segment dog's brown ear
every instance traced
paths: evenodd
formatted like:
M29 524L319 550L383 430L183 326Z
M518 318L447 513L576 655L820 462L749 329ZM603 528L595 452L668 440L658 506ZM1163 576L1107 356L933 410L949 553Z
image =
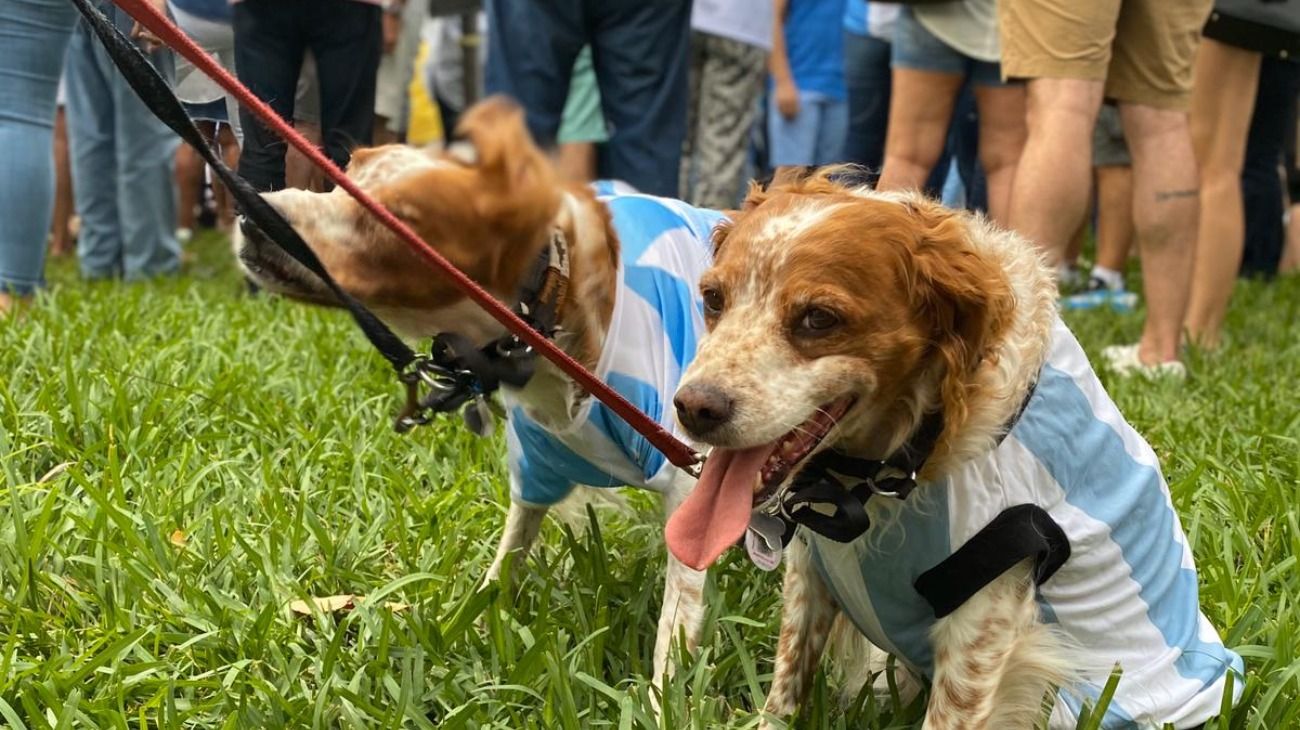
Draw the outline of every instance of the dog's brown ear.
M467 140L473 147L473 167L480 177L481 193L474 196L474 201L483 215L494 218L499 223L517 230L542 230L559 209L561 191L558 176L551 162L534 143L527 129L523 109L505 96L496 95L477 103L464 114L456 128L457 136Z
M945 410L945 418L950 428L964 423L975 382L974 376L1009 323L1015 302L1006 273L976 249L969 240L970 230L959 215L927 201L907 201L917 224L911 259L912 290L919 306L931 321L935 348L945 368L939 391Z
M713 247L713 256L716 261L723 248L724 243L734 227L734 223L736 215L736 211L730 211L727 216L718 222L713 229L710 235L710 239Z

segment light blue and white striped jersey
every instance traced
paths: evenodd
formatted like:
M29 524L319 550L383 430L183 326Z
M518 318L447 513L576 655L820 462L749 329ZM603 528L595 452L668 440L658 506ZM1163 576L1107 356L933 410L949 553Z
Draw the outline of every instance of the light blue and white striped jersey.
M1244 669L1241 657L1226 649L1212 624L1201 614L1194 563L1153 450L1124 420L1090 367L1085 354L1065 325L1057 320L1049 357L1026 409L1005 440L987 456L965 465L945 480L917 491L900 509L899 522L845 545L809 533L814 563L839 604L866 637L929 678L934 670L928 635L936 620L931 608L912 587L916 577L951 554L1007 507L1031 502L1045 508L1070 538L1070 559L1037 590L1042 619L1058 626L1085 652L1084 685L1061 691L1049 727L1074 729L1083 698L1096 698L1117 662L1124 672L1103 723L1103 728L1194 727L1218 712L1228 671L1235 672L1234 693L1240 697Z
M669 431L678 433L671 402L684 369L693 357L705 327L697 281L712 262L711 230L723 215L674 200L636 194L599 197L608 206L620 246L621 260L619 282L608 333L595 374ZM551 505L563 499L576 484L598 487L629 485L662 491L670 478L670 465L660 452L603 404L591 397L571 426L554 434L527 417L521 407L507 396L509 411L507 434L512 498L536 505Z

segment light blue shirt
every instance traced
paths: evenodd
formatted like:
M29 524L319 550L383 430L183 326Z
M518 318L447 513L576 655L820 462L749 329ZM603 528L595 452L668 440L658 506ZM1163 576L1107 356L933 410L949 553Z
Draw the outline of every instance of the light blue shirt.
M810 535L814 563L844 612L871 641L926 676L933 676L933 659L929 636L935 622L933 611L912 586L918 576L949 556L1008 506L1030 503L1043 507L1068 535L1071 557L1037 592L1042 619L1060 628L1083 651L1083 684L1062 690L1049 727L1074 728L1083 698L1097 698L1116 662L1124 671L1102 725L1106 729L1195 725L1218 713L1228 671L1235 672L1234 691L1240 697L1244 679L1242 658L1225 648L1217 632L1200 611L1196 571L1154 451L1124 419L1106 393L1072 334L1058 319L1049 356L1028 406L1004 441L985 457L963 465L943 482L923 487L898 508L897 521L879 520L882 527L847 545Z
M693 356L705 326L696 282L712 260L711 229L724 216L717 212L694 208L679 201L637 194L599 198L608 206L620 246L619 284L608 334L595 374L670 432L679 433L671 403L682 373ZM560 432L550 432L528 417L523 408L508 397L509 419L507 434L512 498L535 505L551 505L563 499L575 485L602 487L629 485L661 491L667 486L673 472L664 456L605 405L590 397L572 423ZM595 185L597 192L613 189L604 183Z

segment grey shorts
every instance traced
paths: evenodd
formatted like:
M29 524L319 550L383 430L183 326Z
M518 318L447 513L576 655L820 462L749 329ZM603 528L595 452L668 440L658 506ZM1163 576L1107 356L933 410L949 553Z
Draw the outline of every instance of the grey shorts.
M1132 162L1124 136L1119 112L1117 106L1106 104L1101 107L1093 133L1093 165L1098 167L1111 166L1130 166Z

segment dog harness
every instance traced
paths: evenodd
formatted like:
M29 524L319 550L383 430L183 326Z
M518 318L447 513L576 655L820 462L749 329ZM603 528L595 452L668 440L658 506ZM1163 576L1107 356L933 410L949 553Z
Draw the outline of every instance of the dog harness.
M1123 672L1102 724L1104 728L1195 726L1219 712L1227 673L1235 672L1234 694L1241 695L1244 666L1240 657L1225 648L1215 629L1200 612L1196 574L1191 554L1153 450L1123 418L1105 392L1073 335L1058 319L1046 364L1023 413L1002 442L988 453L874 516L872 531L847 544L804 530L815 566L839 606L866 637L923 676L933 677L933 660L929 639L938 611L919 589L957 577L938 568L968 546L977 545L997 561L998 521L1029 505L1046 513L1068 540L1068 558L1036 588L1041 619L1058 627L1083 653L1082 684L1061 690L1049 726L1072 729L1084 700L1097 697L1116 663Z
M702 303L695 283L712 262L711 230L723 214L692 207L679 201L638 194L600 197L609 209L620 246L620 265L612 317L595 374L671 433L679 433L670 401L704 331ZM602 404L588 397L572 422L554 431L530 419L511 391L504 391L507 405L507 438L512 499L544 507L562 500L577 484L595 487L637 486L660 491L666 487L673 471L662 453Z

